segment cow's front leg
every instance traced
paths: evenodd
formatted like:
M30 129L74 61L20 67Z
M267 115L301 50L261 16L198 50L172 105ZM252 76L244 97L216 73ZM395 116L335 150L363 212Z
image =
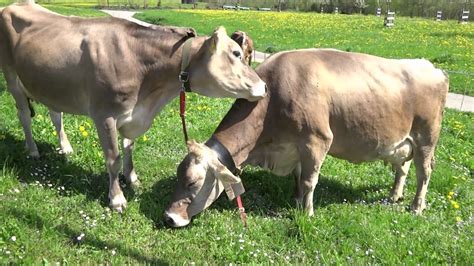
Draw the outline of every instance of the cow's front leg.
M119 173L121 169L121 160L119 152L116 125L116 119L111 117L103 119L94 119L97 129L100 141L104 154L109 175L109 193L110 207L120 212L126 207L126 200L120 187L119 178Z
M125 138L123 139L124 159L124 163L123 170L125 178L128 184L135 188L139 187L140 183L137 175L134 168L132 155L134 146L134 140Z
M302 191L303 197L303 204L305 211L309 216L313 216L314 212L313 207L313 196L315 188L318 182L319 177L320 169L331 143L332 138L322 139L319 137L311 136L309 141L303 144L300 150L301 152L300 156L301 158L301 170L300 187Z
M394 203L397 202L403 198L404 185L405 185L406 178L408 174L411 163L411 159L401 164L396 165L394 164L393 166L395 170L395 179L394 184L390 193L389 199Z
M62 155L63 154L70 154L74 151L65 133L63 123L63 113L59 112L56 112L50 109L49 110L50 117L54 126L59 140Z

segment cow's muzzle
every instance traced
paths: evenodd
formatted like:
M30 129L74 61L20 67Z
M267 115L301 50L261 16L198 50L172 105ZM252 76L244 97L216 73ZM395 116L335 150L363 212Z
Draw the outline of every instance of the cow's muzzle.
M189 224L190 223L190 219L186 219L181 216L181 215L174 213L170 213L166 211L164 215L164 219L166 224L171 227L177 228L178 227L183 227Z

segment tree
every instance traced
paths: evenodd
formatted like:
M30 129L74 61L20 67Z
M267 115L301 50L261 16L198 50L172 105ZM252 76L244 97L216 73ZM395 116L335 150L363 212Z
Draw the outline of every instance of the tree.
M361 14L363 10L364 9L368 6L365 1L366 0L355 0L355 4L354 2L355 7L359 9L359 13Z

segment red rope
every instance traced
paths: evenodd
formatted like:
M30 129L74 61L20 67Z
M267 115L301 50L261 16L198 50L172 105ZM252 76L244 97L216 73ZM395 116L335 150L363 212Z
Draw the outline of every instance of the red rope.
M246 218L247 218L245 211L245 207L244 209L242 202L240 195L236 197L236 199L240 214L240 219L241 217L242 222L244 225L244 227L247 227L247 222Z
M180 91L180 115L182 123L182 125L185 141L186 142L189 140L187 130L185 118L186 114L186 95L184 89Z

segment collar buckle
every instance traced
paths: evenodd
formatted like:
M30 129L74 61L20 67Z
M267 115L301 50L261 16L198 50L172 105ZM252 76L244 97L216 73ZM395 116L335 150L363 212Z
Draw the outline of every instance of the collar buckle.
M189 81L189 72L185 71L181 71L178 77L178 78L181 83L185 83Z

